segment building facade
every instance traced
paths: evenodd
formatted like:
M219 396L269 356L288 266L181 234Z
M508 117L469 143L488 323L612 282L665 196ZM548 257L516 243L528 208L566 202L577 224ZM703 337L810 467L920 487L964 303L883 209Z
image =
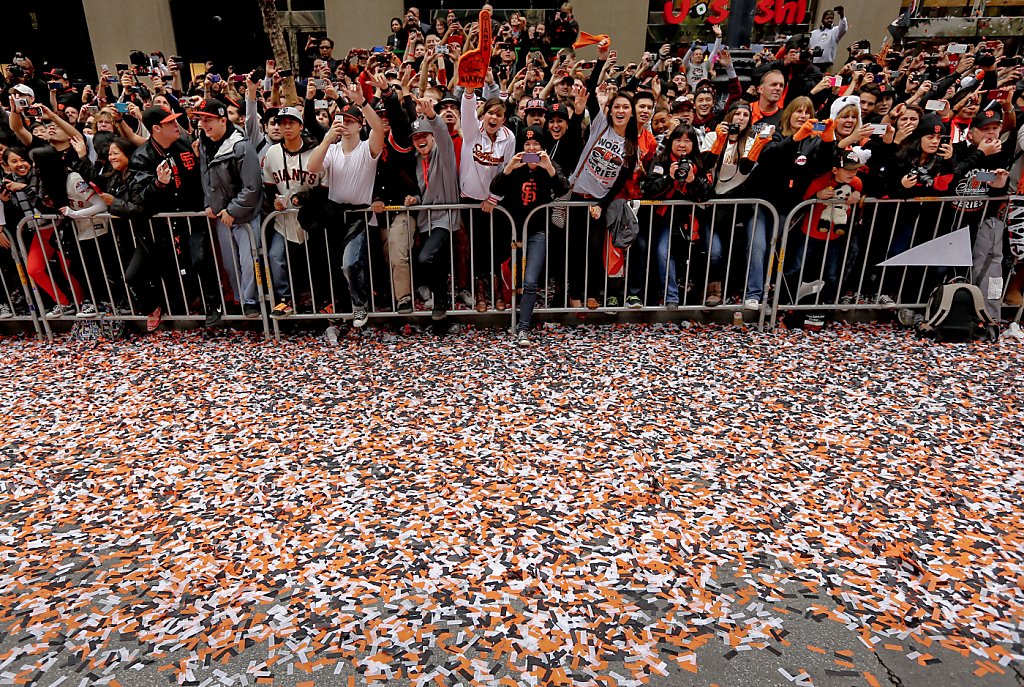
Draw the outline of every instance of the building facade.
M125 61L131 49L183 56L186 62L202 64L212 60L221 71L237 63L240 70L254 66L270 55L269 42L263 30L259 2L238 3L219 0L84 0L58 3L75 6L55 13L55 4L39 0L17 5L0 31L0 37L11 52L24 51L38 65L63 66L76 77L92 80L99 67ZM833 6L826 0L632 0L581 0L574 3L574 13L583 30L593 34L612 34L621 61L634 61L660 43L711 39L710 22L721 23L729 43L735 46L808 31L818 24L821 13ZM415 4L426 22L433 13L451 10L464 17L473 14L476 4L433 1L380 0L355 2L347 0L276 0L293 57L298 57L309 36L327 34L337 42L335 57L344 57L350 47L370 47L384 43L392 17L403 17L408 6ZM902 11L898 0L862 0L844 5L851 29L840 46L840 55L853 40L866 38L879 47L887 36L886 28ZM561 0L491 2L500 17L516 9L535 20L560 6ZM1001 4L980 11L980 22L994 13L1006 14L1006 7ZM951 2L947 0L922 0L926 8L929 2ZM91 54L92 61L80 57Z

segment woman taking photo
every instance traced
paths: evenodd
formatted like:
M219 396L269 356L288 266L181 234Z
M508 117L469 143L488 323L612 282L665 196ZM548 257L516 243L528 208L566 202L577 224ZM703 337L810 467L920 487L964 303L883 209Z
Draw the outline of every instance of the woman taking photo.
M654 200L682 200L698 203L703 202L710 194L710 177L700 166L699 143L696 130L691 125L681 124L670 133L663 150L652 162L642 185L643 198ZM667 308L679 307L680 299L675 263L671 255L672 231L674 227L679 228L678 241L689 241L695 229L702 225L706 212L699 212L690 207L655 206L652 231L657 253L658 284ZM647 237L642 226L637 241L642 256L647 254ZM630 280L632 289L636 283L631 270ZM719 258L721 254L720 240L717 245ZM713 252L716 248L708 245L708 250ZM705 231L705 238L710 239L709 232Z
M711 171L715 197L746 198L745 183L753 170L764 147L771 141L772 129L765 126L756 138L751 131L751 108L744 100L735 103L715 130L708 133L702 144L705 168ZM767 214L756 208L749 218L738 217L738 211L725 210L714 213L711 225L712 235L708 238L711 252L706 301L713 305L722 304L724 282L730 276L723 273L724 260L720 253L716 261L714 247L716 239L720 242L731 240L733 226L742 220L747 226L747 275L743 304L746 309L757 310L763 295L767 250Z

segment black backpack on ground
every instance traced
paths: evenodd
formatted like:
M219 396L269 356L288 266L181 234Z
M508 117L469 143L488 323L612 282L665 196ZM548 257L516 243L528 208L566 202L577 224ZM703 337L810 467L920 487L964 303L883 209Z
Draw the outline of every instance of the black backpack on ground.
M927 305L923 322L917 327L921 336L943 342L959 343L980 340L995 342L999 336L999 329L997 324L987 313L983 296L979 288L961 279L957 279L938 287L932 292Z

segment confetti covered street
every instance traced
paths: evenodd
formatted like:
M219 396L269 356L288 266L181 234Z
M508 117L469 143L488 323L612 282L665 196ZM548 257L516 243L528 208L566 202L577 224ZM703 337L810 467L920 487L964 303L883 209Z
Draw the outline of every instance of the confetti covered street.
M796 329L767 333L721 326L618 325L539 328L533 348L517 348L499 331L469 329L443 338L370 330L330 346L312 335L269 343L253 335L171 332L95 346L4 338L0 467L0 684L78 687L402 685L702 686L833 685L899 686L1024 685L1024 369L1021 343L940 346L883 325L847 325L813 335Z

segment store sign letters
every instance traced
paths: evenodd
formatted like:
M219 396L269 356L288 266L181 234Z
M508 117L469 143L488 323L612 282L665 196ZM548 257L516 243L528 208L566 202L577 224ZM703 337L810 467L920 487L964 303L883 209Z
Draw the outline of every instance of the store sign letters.
M666 23L677 25L683 23L692 10L710 24L720 24L727 20L730 12L729 0L670 0L664 4L664 16ZM801 24L806 21L808 0L758 0L754 20L755 24Z

